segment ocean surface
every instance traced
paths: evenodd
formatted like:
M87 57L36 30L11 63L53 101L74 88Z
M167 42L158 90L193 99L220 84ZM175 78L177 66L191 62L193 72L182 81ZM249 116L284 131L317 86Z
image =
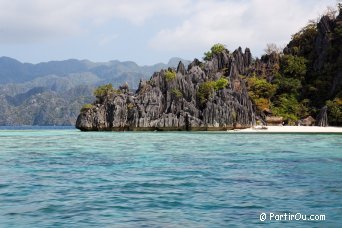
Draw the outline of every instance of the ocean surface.
M7 128L0 129L0 227L206 227L256 226L266 224L278 227L341 227L342 221L342 135L298 134L246 134L186 132L83 132L70 128L51 129ZM278 220L274 217L269 221L271 215L325 215L325 221L306 221L294 219ZM266 213L266 221L260 221L260 213Z

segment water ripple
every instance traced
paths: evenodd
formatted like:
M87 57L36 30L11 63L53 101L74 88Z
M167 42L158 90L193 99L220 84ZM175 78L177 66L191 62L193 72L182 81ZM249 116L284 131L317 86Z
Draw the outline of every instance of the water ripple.
M244 135L201 133L134 133L95 132L83 133L74 130L14 131L0 131L0 225L6 227L87 227L98 226L133 227L216 227L260 225L259 214L266 211L275 212L326 214L330 220L318 223L318 226L336 226L342 222L341 214L342 162L341 139L339 135L256 135L250 134ZM294 223L294 225L311 227L313 223Z

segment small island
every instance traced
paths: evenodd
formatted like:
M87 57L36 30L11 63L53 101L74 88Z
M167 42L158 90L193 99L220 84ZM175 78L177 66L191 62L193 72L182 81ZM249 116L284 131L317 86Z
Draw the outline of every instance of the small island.
M169 68L156 73L147 81L140 81L138 89L134 92L125 84L116 89L110 84L101 86L95 90L96 102L84 105L76 121L76 128L85 131L125 131L162 130L173 131L177 130L190 131L217 131L250 128L256 125L325 126L342 126L342 104L341 80L342 64L342 16L340 6L337 18L333 15L325 15L317 22L311 22L294 35L289 43L283 50L272 44L267 45L263 57L254 59L248 47L243 52L241 47L231 53L223 44L214 44L210 51L204 54L203 61L196 59L187 66L180 61L177 68Z

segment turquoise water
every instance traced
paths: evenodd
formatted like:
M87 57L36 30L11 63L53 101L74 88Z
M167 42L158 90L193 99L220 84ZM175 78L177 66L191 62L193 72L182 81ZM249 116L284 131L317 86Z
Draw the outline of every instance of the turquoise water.
M269 224L277 226L340 227L342 219L342 135L240 134L216 133L134 133L94 132L84 133L71 129L65 130L0 130L0 227L92 227L96 226L113 227L215 227L250 226ZM264 213L318 214L326 215L325 221L259 221L259 214Z

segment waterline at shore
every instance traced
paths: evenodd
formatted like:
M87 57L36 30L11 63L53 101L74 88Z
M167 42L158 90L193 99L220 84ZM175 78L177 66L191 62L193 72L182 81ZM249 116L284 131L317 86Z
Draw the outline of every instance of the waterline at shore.
M251 132L256 133L260 132L269 133L341 133L342 135L342 127L328 127L308 126L269 126L262 128L257 127L238 130L233 131L236 132Z

